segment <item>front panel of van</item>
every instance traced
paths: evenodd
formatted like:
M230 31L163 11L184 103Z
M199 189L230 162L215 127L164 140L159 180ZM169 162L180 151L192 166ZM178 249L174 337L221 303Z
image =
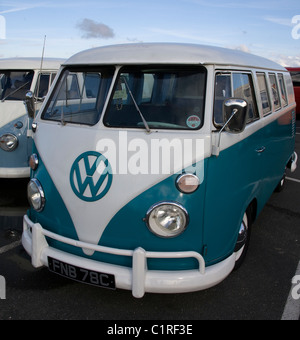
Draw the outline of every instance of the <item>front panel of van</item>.
M96 86L104 87L97 90L107 94L115 71L108 68L110 76L98 70L89 69L85 71L68 69L67 83L61 74L60 86L69 86L71 97L68 104L60 102L65 111L63 116L55 91L49 105L45 108L35 134L35 146L39 161L39 166L32 176L39 180L44 189L46 203L44 209L39 213L31 211L30 218L48 230L63 236L93 244L120 249L134 249L141 247L150 251L163 251L167 252L190 251L202 253L203 249L202 230L205 189L206 158L210 151L210 139L200 133L204 107L206 71L201 67L191 70L187 67L164 68L156 66L146 72L144 87L139 91L140 76L132 76L141 73L141 69L124 69L119 72L120 79L104 116L104 125L93 125L94 120L93 111L98 104L93 100ZM187 212L187 228L178 236L159 236L149 229L146 219L150 207L163 202L177 204ZM96 260L131 267L132 259L74 248L49 240L49 244L59 249ZM200 266L194 258L174 260L158 260L152 259L148 261L148 268L166 270L194 269ZM198 174L201 183L194 192L185 194L178 189L177 180L181 174L190 170ZM181 122L170 121L162 115L169 110L174 99L172 91L177 91L177 100L181 101L174 109L185 115ZM149 123L151 134L147 132L126 86L131 86L142 111ZM72 124L71 119L80 122L83 116L76 113L70 115L72 99L75 104L86 108L86 125ZM183 83L198 75L202 83L199 89L190 94ZM105 172L104 166L110 170L99 189L95 188ZM103 155L105 161L96 168L98 155ZM78 101L75 94L77 85L79 90L77 94L84 92L84 96ZM194 98L195 104L187 108L186 102L191 100L188 95ZM108 84L98 80L99 72ZM123 73L127 78L127 85L122 81ZM150 90L152 97L154 104L150 103ZM182 154L182 160L178 164L178 159ZM165 93L161 93L163 86Z

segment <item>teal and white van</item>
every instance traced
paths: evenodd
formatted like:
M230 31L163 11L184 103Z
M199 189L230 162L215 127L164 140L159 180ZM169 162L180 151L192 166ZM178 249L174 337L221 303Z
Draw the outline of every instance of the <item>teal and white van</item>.
M159 293L176 293L202 290L217 284L227 277L231 271L243 261L249 244L251 225L263 208L274 190L282 187L287 169L296 170L297 156L294 151L295 135L295 102L292 81L288 71L274 62L242 52L213 47L181 44L129 44L96 48L76 54L63 64L53 86L33 124L34 145L30 163L32 169L28 192L31 208L24 218L23 245L31 257L34 267L47 266L51 271L78 281L113 289L118 288L131 290L134 297L142 297L146 292Z
M26 113L26 108L24 104L25 94L30 90L33 92L36 99L36 109L39 109L44 98L63 60L44 59L41 64L41 59L35 58L14 58L10 59L0 59L0 178L23 178L30 177L30 168L28 162L32 149L31 126L31 117L29 118Z

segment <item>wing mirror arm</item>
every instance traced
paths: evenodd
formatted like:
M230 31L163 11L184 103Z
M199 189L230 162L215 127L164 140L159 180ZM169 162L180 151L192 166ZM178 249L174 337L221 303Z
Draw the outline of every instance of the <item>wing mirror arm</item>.
M230 133L240 133L244 131L246 125L246 121L248 109L248 104L245 100L233 98L224 101L223 106L223 120L225 123L219 132L216 138L216 143L212 147L212 154L218 157L220 152L220 144L222 132L225 130Z
M34 118L35 112L35 107L34 96L32 91L28 91L26 94L24 102L27 112L27 114L29 118Z

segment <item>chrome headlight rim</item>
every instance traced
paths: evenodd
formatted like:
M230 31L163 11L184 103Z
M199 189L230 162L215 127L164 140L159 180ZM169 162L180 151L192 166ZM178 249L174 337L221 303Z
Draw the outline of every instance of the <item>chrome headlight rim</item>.
M27 188L27 194L28 200L31 206L35 211L40 212L44 209L45 203L45 195L42 187L40 183L37 179L33 178L29 181ZM39 195L34 200L33 196L35 195ZM29 189L33 191L30 193Z
M7 152L11 152L15 150L18 146L19 142L17 136L11 133L4 133L0 138L0 148L5 151ZM9 141L6 139L10 139L11 144L12 142L11 146L8 146Z
M186 209L180 204L176 202L172 201L161 201L151 206L147 212L145 218L145 222L149 230L155 235L162 238L174 238L182 234L187 228L189 224L189 215ZM178 228L174 231L168 229L158 225L157 223L154 223L153 218L155 214L160 209L164 209L166 207L177 210L177 211L183 218L183 224Z

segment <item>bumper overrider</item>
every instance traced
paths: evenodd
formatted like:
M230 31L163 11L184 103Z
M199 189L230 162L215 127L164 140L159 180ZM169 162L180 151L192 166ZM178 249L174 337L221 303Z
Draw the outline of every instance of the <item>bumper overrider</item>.
M224 280L234 268L236 257L236 252L223 261L209 267L205 267L205 262L202 256L198 253L193 251L177 252L149 252L140 247L134 250L127 250L105 247L86 243L61 236L46 230L38 223L33 223L26 214L23 220L23 226L22 243L26 251L31 257L32 265L37 268L44 266L49 267L49 258L54 259L85 270L89 270L101 273L106 273L115 277L115 287L122 289L131 290L134 297L139 298L143 297L145 292L156 293L182 293L196 291L206 289L215 285ZM132 268L125 267L101 262L81 257L50 247L47 242L46 237L77 247L110 254L132 257ZM195 270L169 271L156 271L147 269L147 258L196 258L199 264L199 269Z

